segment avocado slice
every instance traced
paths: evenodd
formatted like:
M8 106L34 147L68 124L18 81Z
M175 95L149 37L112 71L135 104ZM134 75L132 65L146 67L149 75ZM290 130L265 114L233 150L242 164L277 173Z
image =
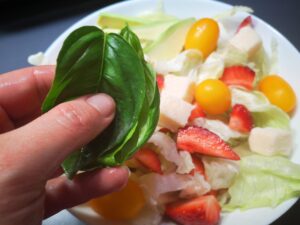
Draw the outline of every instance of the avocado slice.
M182 51L187 33L191 25L196 21L195 18L190 18L182 20L181 20L172 25L158 37L155 41L148 45L144 48L144 53L152 59L159 60L167 60L171 59L175 57Z
M156 40L160 35L162 33L168 29L171 26L177 22L178 22L178 19L175 20L163 22L156 22L148 24L136 26L129 26L132 31L138 36L140 40L146 42L150 42ZM120 31L120 29L113 28L109 27L102 29L107 33L119 33Z
M177 22L178 22L178 19L174 19L169 21L163 22L156 22L148 24L137 26L132 26L130 27L133 31L141 40L152 41L156 40L160 35L162 33L168 29L171 26Z
M99 16L97 23L101 28L108 28L117 29L121 29L127 25L130 26L134 26L143 25L147 23L146 20L135 17L125 16L107 13L104 13Z

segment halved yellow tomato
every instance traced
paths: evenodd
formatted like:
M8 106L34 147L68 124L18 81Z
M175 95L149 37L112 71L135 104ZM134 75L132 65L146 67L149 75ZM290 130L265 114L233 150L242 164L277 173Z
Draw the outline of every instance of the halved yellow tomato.
M259 83L259 87L258 85L259 90L263 92L267 97L271 103L277 106L286 112L290 112L295 108L296 104L296 97L295 93L292 88L284 79L277 75L270 75L263 78Z
M128 183L125 188L118 192L113 193L96 199L91 200L88 204L98 213L102 216L107 219L116 220L128 220L133 218L137 216L140 211L141 211L145 204L145 198L142 190L138 184L134 180L129 179Z
M216 115L221 114L225 112L230 108L231 102L231 93L229 89L226 84L219 80L215 79L207 79L199 84L196 88L195 97L197 102L203 110L207 113L212 115Z
M185 49L197 49L201 51L203 55L204 59L205 58L216 49L219 36L219 28L218 23L214 20L210 18L204 18L195 22L190 29L186 37L185 44Z

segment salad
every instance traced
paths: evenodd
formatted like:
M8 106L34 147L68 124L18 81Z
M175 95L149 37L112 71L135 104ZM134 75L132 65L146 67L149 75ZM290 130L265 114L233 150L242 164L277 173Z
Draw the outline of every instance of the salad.
M118 33L127 25L139 37L147 63L151 64L155 71L160 94L160 112L158 124L150 139L125 164L130 168L131 174L128 184L122 191L90 201L86 204L105 219L105 225L115 220L115 224L177 224L192 225L204 224L211 225L220 223L222 213L230 212L237 209L243 210L262 207L274 207L286 200L300 195L300 166L291 162L289 158L293 149L293 137L290 125L290 119L296 106L296 96L290 85L284 79L284 74L277 75L276 43L272 45L273 51L271 55L266 54L264 44L255 29L255 21L250 15L240 21L240 25L230 29L225 25L239 11L252 12L248 7L234 7L231 11L211 18L191 18L181 19L165 14L162 10L134 17L128 17L112 14L101 14L97 24L106 32Z
M93 200L87 204L107 220L128 222L132 224L161 224L163 220L172 223L188 225L203 224L213 225L220 221L221 212L228 212L238 209L243 210L260 207L274 207L286 200L300 195L300 166L291 162L288 158L292 153L293 145L292 132L290 128L290 116L296 105L296 96L290 85L284 80L283 75L276 75L276 47L274 43L272 56L267 55L260 37L255 30L255 22L251 16L247 16L234 30L226 30L223 20L230 20L230 13L211 18L196 18L180 19L167 15L160 11L151 14L135 17L123 17L112 14L101 14L97 25L109 32L118 32L126 23L138 36L142 44L146 59L153 67L157 74L157 81L160 91L160 115L157 129L148 141L126 164L132 170L129 184L120 192ZM232 9L237 11L241 10L252 11L244 7Z

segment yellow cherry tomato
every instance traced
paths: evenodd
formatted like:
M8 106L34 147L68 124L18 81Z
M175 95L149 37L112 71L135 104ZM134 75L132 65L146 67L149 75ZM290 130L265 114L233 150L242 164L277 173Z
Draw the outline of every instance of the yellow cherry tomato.
M140 211L141 211L145 204L145 198L142 190L138 184L130 179L129 179L128 183L125 188L118 192L113 193L96 199L91 200L88 204L98 213L102 216L107 219L116 220L128 220L133 218L137 216Z
M279 76L275 75L269 75L262 79L259 83L259 90L263 92L267 97L271 103L277 106L286 112L290 112L295 108L296 104L296 97L295 93L292 88L284 79Z
M219 28L218 24L215 20L208 18L204 18L197 21L192 25L187 34L185 42L185 49L197 49L201 51L203 55L204 59L205 58L216 49L219 36Z
M231 93L229 89L226 84L219 80L215 79L209 79L204 81L197 85L195 93L195 97L197 102L204 111L209 114L216 115L221 114L225 112L230 108L231 102Z

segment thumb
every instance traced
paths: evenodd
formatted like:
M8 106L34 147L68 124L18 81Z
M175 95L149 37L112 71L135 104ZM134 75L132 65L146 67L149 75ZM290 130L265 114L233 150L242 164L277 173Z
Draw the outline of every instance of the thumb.
M115 104L112 98L105 94L98 94L91 96L87 96L71 101L60 104L40 117L28 124L18 129L4 134L0 136L0 142L5 153L5 160L1 161L7 164L5 168L13 167L12 169L17 172L20 177L20 171L23 176L37 176L46 179L52 176L62 162L71 152L80 148L94 138L110 124L114 116L115 108Z

